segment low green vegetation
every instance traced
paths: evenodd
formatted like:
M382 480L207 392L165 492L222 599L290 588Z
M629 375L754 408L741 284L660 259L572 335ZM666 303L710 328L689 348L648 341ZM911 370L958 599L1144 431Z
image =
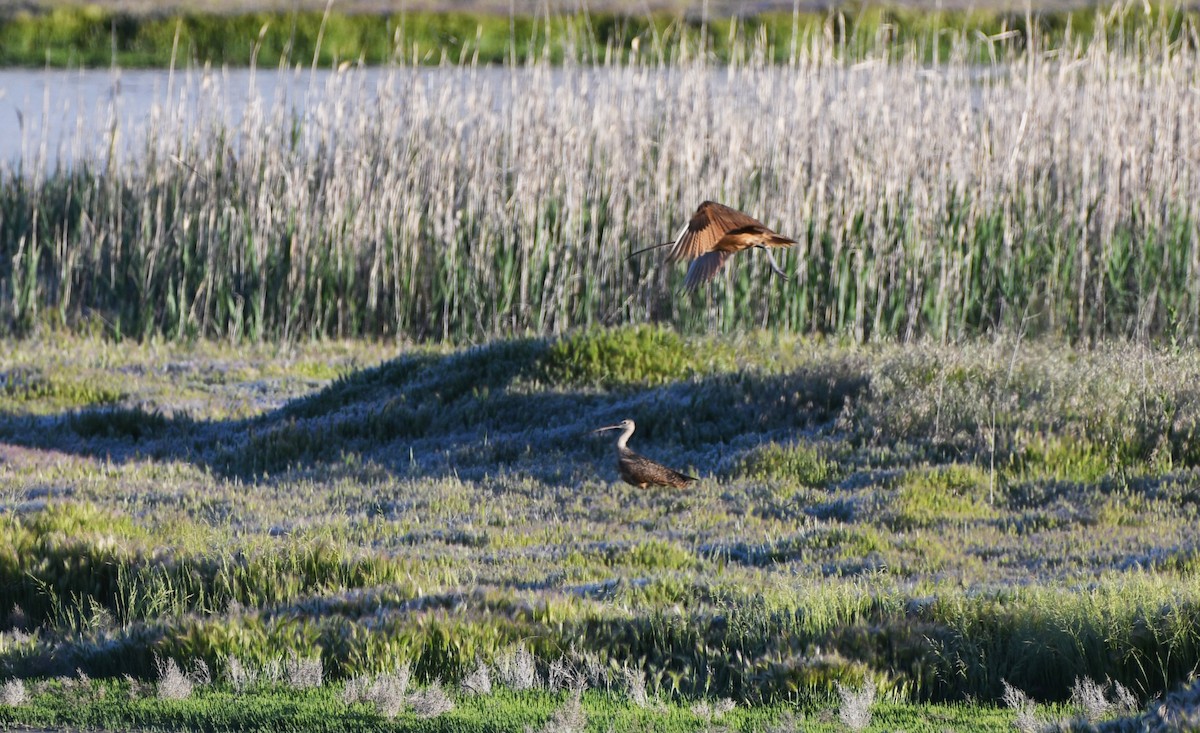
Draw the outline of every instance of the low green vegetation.
M626 385L652 386L685 379L691 376L731 370L734 363L734 356L731 350L715 341L698 350L685 343L675 331L665 327L640 326L626 329L591 329L557 340L548 348L542 360L544 376L548 382L569 384L573 386L592 385L611 388Z
M1123 345L1085 351L1049 342L1000 341L959 346L854 346L760 334L729 340L631 328L504 342L454 351L315 344L254 369L226 346L110 346L86 339L9 343L23 370L123 374L116 403L52 409L23 396L0 414L0 579L9 607L0 609L0 677L24 680L28 701L0 709L0 721L35 725L247 727L261 718L306 729L391 725L382 708L363 717L336 692L362 685L362 696L402 668L423 705L453 704L435 726L474 730L490 714L537 728L570 702L568 678L584 689L580 715L624 730L650 715L673 730L707 730L715 700L737 704L722 723L736 730L838 729L851 691L871 691L874 729L940 729L978 715L980 729L1008 727L1023 708L1005 700L1007 684L1045 705L1036 712L1050 720L1079 715L1078 684L1109 681L1133 699L1103 714L1109 719L1185 682L1200 661L1200 591L1191 436L1200 417L1200 363L1191 352ZM637 420L636 449L701 477L689 491L635 489L617 481L610 439L589 432L625 416ZM482 673L501 679L516 653L538 682L528 716L512 718L513 697L472 697ZM280 681L289 667L319 669L317 691L244 687L244 676ZM639 352L647 341L666 344L664 364L726 348L739 358L676 371ZM158 699L170 659L197 690L185 703ZM594 347L624 366L612 373L561 367ZM252 408L228 406L267 369L277 386ZM1103 465L1089 458L1131 443L1157 445L1157 454L1132 453ZM307 382L324 353L335 380ZM219 374L200 398L186 375ZM69 683L93 690L67 703L58 687ZM413 714L401 695L395 724ZM1173 404L1168 424L1153 404Z
M819 452L811 446L803 445L782 446L772 442L751 452L742 462L737 471L738 476L761 481L775 479L783 481L793 480L802 486L824 487L833 479L837 469L835 463L821 456Z
M0 705L0 723L51 727L58 726L116 729L253 730L356 731L414 730L475 732L539 730L572 733L595 729L622 731L654 730L668 733L717 730L792 733L800 731L845 731L836 704L814 705L801 709L773 706L764 709L730 705L728 701L674 702L652 699L633 705L623 693L507 689L499 682L486 694L455 691L445 697L449 709L431 709L422 696L425 689L367 688L363 699L356 700L350 684L296 690L283 681L239 691L228 684L198 685L185 699L170 699L150 685L130 682L68 678L35 684L20 706ZM950 727L980 731L1009 731L1013 714L1005 710L957 705L917 707L885 702L872 706L870 730L938 731Z
M140 65L175 58L181 93L137 151L122 151L116 122L98 153L58 165L40 153L0 170L0 446L0 726L347 730L856 730L1035 729L1040 723L1155 728L1173 708L1195 711L1200 653L1200 357L1186 345L1198 337L1192 101L1179 90L1198 86L1193 12L1138 5L1057 15L918 13L883 8L721 22L569 15L537 20L431 14L125 17L85 8L0 20L0 63ZM670 236L703 198L742 207L799 242L782 256L793 277L772 280L757 252L739 254L704 292L678 292L678 268L626 253ZM307 109L253 104L231 116L205 63L245 62L342 66ZM701 478L687 490L637 490L618 481L611 436L592 431L629 417L635 450ZM716 105L724 85L756 93ZM466 67L414 71L425 62Z
M47 12L0 11L0 65L88 67L137 67L200 64L244 66L369 64L524 63L535 60L600 62L635 60L639 52L649 58L673 57L703 48L722 62L745 57L757 38L765 39L768 60L779 63L795 58L798 50L828 36L849 61L882 51L902 54L915 49L929 60L951 57L954 44L943 37L945 31L995 38L990 50L1027 44L1032 35L1038 43L1057 47L1080 40L1090 42L1099 27L1110 46L1126 43L1147 28L1166 28L1171 43L1188 42L1196 23L1196 12L1157 2L1145 12L1122 7L1026 12L1004 10L934 11L885 6L843 7L824 12L766 13L739 18L632 13L553 14L548 17L416 11L386 15L308 12L189 13L177 16L139 15L112 12L95 7L66 5ZM981 47L979 60L988 60L987 52Z
M6 373L0 391L0 400L9 404L29 404L54 409L84 405L100 405L116 403L122 398L122 394L105 385L93 382L73 380L56 375L50 376L32 371L25 371L17 368Z
M894 525L899 529L935 526L950 522L965 522L991 518L993 514L994 496L988 496L993 483L988 473L973 466L953 466L923 473L911 472L905 476L892 508L895 514Z

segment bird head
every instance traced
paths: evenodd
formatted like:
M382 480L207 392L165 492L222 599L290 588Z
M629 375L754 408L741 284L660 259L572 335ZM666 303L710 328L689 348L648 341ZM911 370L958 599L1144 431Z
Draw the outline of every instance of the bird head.
M612 430L626 430L634 427L634 422L630 419L626 419L617 424L592 430L593 433L597 433Z

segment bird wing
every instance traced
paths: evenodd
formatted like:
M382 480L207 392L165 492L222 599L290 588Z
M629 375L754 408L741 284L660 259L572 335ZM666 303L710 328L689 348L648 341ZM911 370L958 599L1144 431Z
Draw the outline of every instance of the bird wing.
M693 290L712 280L723 265L725 261L733 253L724 251L714 251L702 255L694 260L688 269L684 284L684 289Z
M765 227L755 219L735 209L710 201L704 201L692 216L686 229L678 238L666 258L668 262L674 262L684 259L694 259L712 251L717 242L729 231L743 227L754 226Z
M638 454L630 449L620 452L619 463L619 471L624 481L636 486L669 486L680 488L697 479L670 468Z

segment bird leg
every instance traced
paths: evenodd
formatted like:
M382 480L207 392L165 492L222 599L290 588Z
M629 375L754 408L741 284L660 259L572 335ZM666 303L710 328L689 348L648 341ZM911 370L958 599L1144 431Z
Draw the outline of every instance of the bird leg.
M780 267L775 260L769 248L759 245L760 248L764 250L769 261L771 269L778 275L785 279L789 279L789 277Z

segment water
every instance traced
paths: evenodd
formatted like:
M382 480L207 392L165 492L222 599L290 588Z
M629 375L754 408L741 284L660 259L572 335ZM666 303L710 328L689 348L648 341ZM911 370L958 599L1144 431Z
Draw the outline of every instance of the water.
M555 90L587 107L589 96L602 85L639 88L657 97L696 69L607 67L352 67L346 70L276 69L104 70L0 69L0 168L18 167L29 176L88 161L94 165L122 164L151 152L169 156L189 137L219 128L246 135L261 134L263 124L290 124L289 115L316 128L333 125L357 115L387 114L411 104L435 104L440 113L468 125L484 109L502 117L528 97L544 97ZM707 71L707 95L725 105L735 99L751 107L764 107L755 87L793 83L797 74L822 88L826 97L848 93L877 75L898 72L886 67L868 67L810 73L778 66L757 72L731 74L726 67L715 66ZM980 86L1004 72L1002 68L971 68L972 107L978 107ZM944 68L924 70L931 80L948 72ZM242 128L246 115L256 116ZM236 138L229 145L237 151Z
M21 163L27 167L37 161L50 165L82 158L87 153L99 153L108 150L108 136L114 127L129 127L149 118L157 101L162 101L169 76L160 71L36 70L0 69L0 165Z
M207 126L220 125L235 130L249 111L288 109L303 117L321 103L355 104L368 103L391 89L403 94L405 86L419 81L435 88L445 84L495 85L502 90L522 87L513 75L531 72L491 67L469 69L389 68L357 68L348 73L331 70L287 69L230 69L175 72L164 70L60 70L0 69L0 166L21 166L23 171L48 170L86 160L107 163L113 155L123 159L145 153L152 129L166 127L187 133L202 118Z

